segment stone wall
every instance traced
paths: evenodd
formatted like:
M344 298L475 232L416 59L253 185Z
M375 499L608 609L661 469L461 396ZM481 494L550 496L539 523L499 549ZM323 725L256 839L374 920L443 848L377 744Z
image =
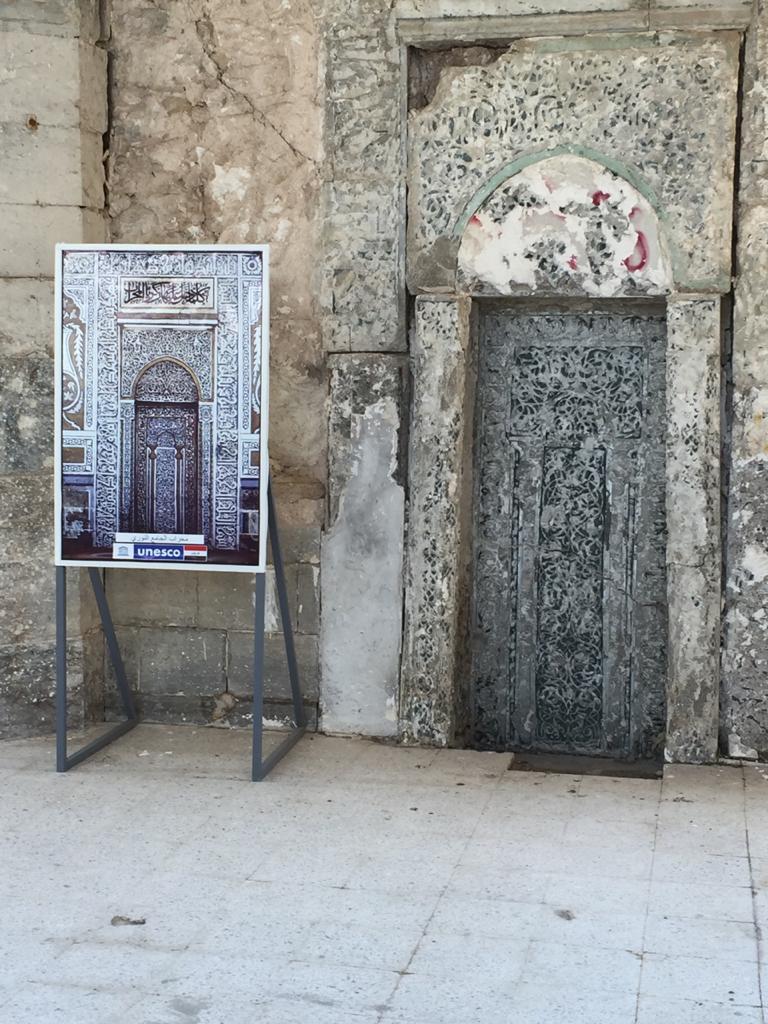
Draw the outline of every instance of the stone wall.
M0 391L3 409L0 430L0 736L51 728L53 715L53 674L55 635L53 549L53 294L54 244L60 241L99 241L105 238L102 134L106 129L106 61L96 4L66 0L39 3L0 4L0 201L3 221L0 236ZM71 721L82 718L88 697L83 687L83 638L94 626L92 608L85 600L81 614L79 573L69 572Z
M457 652L418 622L419 601L431 601L424 565L436 565L450 589L452 566L428 559L427 517L440 515L409 482L409 458L430 464L423 438L408 435L437 411L450 426L453 404L410 389L423 375L423 344L408 337L408 322L416 322L406 287L407 97L419 121L450 80L503 72L509 41L560 36L542 49L576 50L578 36L602 36L610 56L617 33L668 47L668 33L689 33L691 53L714 30L733 60L737 32L746 28L736 223L732 461L723 471L729 478L721 735L768 753L768 553L765 473L768 453L768 351L764 342L768 205L764 74L768 65L768 17L760 0L694 5L682 0L324 0L187 0L53 0L0 3L0 198L5 216L0 241L0 300L4 309L0 384L5 402L0 424L0 573L5 602L0 612L0 722L7 733L45 727L51 722L53 666L52 508L52 250L55 241L177 242L271 242L273 327L270 448L305 692L327 728L447 742L460 712L448 693L428 708L422 698L427 669L443 678ZM142 709L149 719L233 722L247 721L253 602L249 577L109 571L105 581ZM73 716L98 708L105 656L90 604L77 574L70 572ZM700 239L685 256L700 262L716 249L724 258L704 284L694 265L676 279L705 303L728 286L725 192L700 216L673 224L678 250L689 233ZM272 580L268 608L268 716L282 716L287 683ZM412 266L412 289L447 299L455 282L424 277L425 263ZM677 356L711 370L715 353L690 334ZM696 617L709 645L715 608L692 590ZM715 579L714 549L705 547L701 563L680 568ZM703 756L701 738L692 734L674 756ZM460 475L462 444L438 454ZM108 227L105 223L103 154L108 144ZM556 129L559 108L551 103L538 116ZM690 660L675 668L690 693ZM712 451L698 468L713 480ZM695 412L712 426L710 400ZM708 696L698 710L710 720L715 712ZM649 153L651 171L671 155ZM517 50L531 56L539 45L522 42ZM320 626L320 559L325 616ZM676 414L684 431L686 394ZM718 510L706 507L707 523L716 524Z
M111 113L109 191L111 238L115 242L226 243L271 243L271 344L270 453L305 695L314 707L318 696L318 606L320 533L324 514L326 394L317 309L319 275L316 238L321 152L317 8L312 2L194 0L190 3L113 0L111 7ZM176 574L107 571L107 587L132 677L137 681L140 708L148 719L237 722L250 714L253 600L253 580L248 575ZM280 718L287 693L287 677L272 586L267 643L267 715Z

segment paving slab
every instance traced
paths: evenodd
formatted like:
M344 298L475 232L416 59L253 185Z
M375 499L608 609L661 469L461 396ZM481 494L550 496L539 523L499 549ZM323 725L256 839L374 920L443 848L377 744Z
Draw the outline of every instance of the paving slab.
M306 735L263 784L250 783L250 733L220 728L141 726L65 776L54 774L52 738L0 742L0 1020L5 1024L126 1024L518 1024L646 1024L662 1018L680 1024L764 1024L761 991L768 987L762 929L768 928L768 771L763 766L667 767L663 780L511 771L509 755L402 747L360 739ZM272 749L282 735L269 732L264 747Z

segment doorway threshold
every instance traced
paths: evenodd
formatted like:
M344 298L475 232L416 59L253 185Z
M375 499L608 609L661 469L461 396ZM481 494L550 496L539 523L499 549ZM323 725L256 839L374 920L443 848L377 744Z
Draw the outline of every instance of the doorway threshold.
M631 761L623 761L609 758L581 755L538 753L513 753L508 770L515 771L626 778L658 779L662 777L663 763L660 759L646 759Z

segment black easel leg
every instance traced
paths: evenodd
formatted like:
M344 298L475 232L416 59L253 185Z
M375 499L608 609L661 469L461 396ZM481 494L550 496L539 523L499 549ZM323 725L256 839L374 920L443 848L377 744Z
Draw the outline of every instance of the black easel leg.
M138 719L132 695L128 683L99 569L88 569L91 582L97 602L111 660L115 671L116 678L127 720L116 725L71 755L67 755L67 659L66 584L66 568L59 565L56 569L56 618L57 638L56 661L56 771L64 772L81 762L136 726Z
M306 732L306 718L301 695L299 674L297 665L288 597L274 501L270 482L268 482L268 507L269 533L289 673L294 713L295 726L266 759L262 759L263 743L262 731L263 725L264 604L266 588L266 578L264 572L256 576L256 633L254 647L254 733L252 775L252 781L262 781L272 769L298 741Z
M66 567L56 566L56 768L57 772L64 772L67 768L67 620L66 595Z
M252 781L259 781L262 777L264 680L265 609L266 583L266 576L263 572L256 575L255 582L254 650L253 679L253 736L252 759Z
M135 719L137 715L132 692L128 683L123 660L119 647L100 572L97 568L90 568L88 572L99 611L110 657L115 673L117 685L119 690L125 714L130 719Z

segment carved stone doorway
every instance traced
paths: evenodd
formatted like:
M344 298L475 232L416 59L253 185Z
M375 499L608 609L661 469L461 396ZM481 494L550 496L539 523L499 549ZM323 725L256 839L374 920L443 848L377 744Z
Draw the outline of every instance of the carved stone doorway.
M138 532L155 533L197 533L199 529L200 482L199 477L198 413L199 393L196 381L188 368L173 360L161 360L147 368L137 382L135 397L134 489L135 499L133 528Z
M471 721L474 745L486 749L531 749L631 758L658 755L664 747L666 658L665 385L665 318L647 312L545 313L490 306L481 312L478 331L479 361L475 435L474 572Z

